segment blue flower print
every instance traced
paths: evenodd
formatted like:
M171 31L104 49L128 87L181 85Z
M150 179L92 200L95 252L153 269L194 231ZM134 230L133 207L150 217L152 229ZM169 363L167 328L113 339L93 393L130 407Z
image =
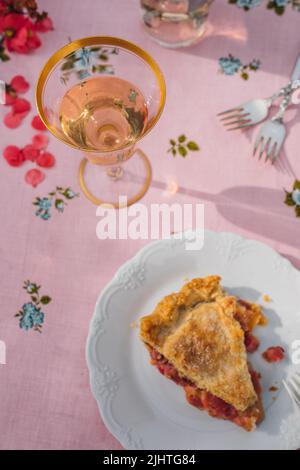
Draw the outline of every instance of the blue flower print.
M44 313L38 310L37 309L33 315L32 314L33 325L42 325L44 322Z
M296 205L299 206L300 206L300 191L299 189L295 189L297 190L294 190L292 194L292 198Z
M60 201L56 202L56 206L55 204L57 210L61 213L64 212L64 202L62 200L58 200Z
M44 321L44 313L39 310L32 302L23 305L21 312L23 314L21 319L20 320L20 328L22 328L26 330L33 328L33 326L41 325Z
M31 316L35 313L36 309L35 305L31 302L30 302L23 305L22 309L25 315L27 315Z
M248 64L246 65L243 64L240 59L236 58L231 54L229 54L228 57L221 57L219 60L220 70L228 76L232 76L238 73L242 79L247 80L249 79L249 71L257 71L260 67L261 63L260 60L254 59Z
M255 71L259 69L261 64L260 60L253 59L250 63L249 66L251 70L255 70Z
M261 4L262 2L262 0L237 0L236 4L237 4L238 7L246 9L251 9Z
M78 76L80 80L83 80L92 74L90 73L91 65L91 50L86 48L83 48L75 52L74 57L74 69L77 70Z
M41 287L36 284L26 280L23 287L30 296L31 297L31 301L24 304L20 310L15 316L19 318L19 327L27 331L31 329L36 331L41 332L42 326L44 322L45 316L44 312L41 310L41 306L49 304L52 298L47 295L40 296L39 292Z
M31 316L29 315L24 315L20 320L19 324L20 328L26 330L26 331L32 328L33 328L33 320Z
M300 0L266 0L266 5L267 9L271 11L273 10L276 14L281 16L285 13L286 7L290 6L296 11L300 11ZM248 11L261 4L263 0L227 0L231 4L235 4L237 7L242 8L246 11Z
M35 215L39 215L41 219L46 221L47 220L51 217L51 216L50 212L43 212L45 213L37 214Z
M65 86L74 72L79 80L83 80L95 73L115 74L114 65L107 63L110 55L117 54L119 52L117 48L105 48L98 46L92 47L84 47L68 55L63 62L61 66L62 74L60 78L62 82Z
M64 193L67 199L72 199L77 196L77 194L73 192L70 188L68 188L64 191L66 192Z
M91 75L89 71L88 73L88 70L79 70L78 72L78 76L80 80L83 80Z
M51 200L45 197L43 198L39 201L39 205L38 205L41 210L47 211L51 208L52 204Z
M286 195L285 199L285 203L287 206L294 207L295 213L296 213L296 217L300 218L300 180L296 180L291 191L285 191L285 195Z
M279 7L285 7L289 2L290 4L289 0L273 0L276 6Z
M219 59L219 63L222 70L226 75L233 75L239 71L242 66L242 64L240 60L236 58L235 58L231 55L228 56L230 57L222 57Z
M34 283L26 282L24 286L24 287L27 292L27 293L31 294L35 292L36 286Z
M44 197L42 198L38 197L34 200L33 204L37 209L35 215L41 219L46 221L50 219L51 215L51 208L56 209L59 213L63 213L67 204L67 200L71 200L80 195L76 193L69 187L68 188L56 187L56 189L48 194L48 197Z
M88 67L90 62L91 50L86 48L82 48L75 53L77 61L76 61L79 66L84 68Z
M44 220L48 220L49 219L51 215L50 213L50 209L52 205L52 203L51 199L45 197L41 199L39 198L36 199L36 204L35 204L38 208L38 209L35 214L39 217Z

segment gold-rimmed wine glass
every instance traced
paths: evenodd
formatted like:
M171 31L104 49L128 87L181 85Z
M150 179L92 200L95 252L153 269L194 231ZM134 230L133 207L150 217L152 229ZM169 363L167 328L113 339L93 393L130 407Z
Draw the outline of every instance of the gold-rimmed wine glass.
M151 181L151 165L146 155L135 146L156 124L164 108L166 91L163 75L158 65L146 51L129 41L113 37L100 36L84 38L71 42L53 54L42 69L36 88L36 101L39 114L43 122L53 135L66 144L84 153L85 157L80 163L79 179L82 192L95 204L110 204L115 207L120 207L119 200L120 196L127 197L127 206L139 200L148 189Z

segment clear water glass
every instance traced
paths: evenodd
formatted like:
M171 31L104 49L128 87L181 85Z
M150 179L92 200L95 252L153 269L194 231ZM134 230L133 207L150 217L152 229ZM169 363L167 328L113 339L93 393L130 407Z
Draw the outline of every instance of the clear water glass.
M148 34L162 46L175 48L177 47L188 46L198 41L203 35L205 31L205 26L209 12L209 8L213 0L141 0L142 18L144 27Z

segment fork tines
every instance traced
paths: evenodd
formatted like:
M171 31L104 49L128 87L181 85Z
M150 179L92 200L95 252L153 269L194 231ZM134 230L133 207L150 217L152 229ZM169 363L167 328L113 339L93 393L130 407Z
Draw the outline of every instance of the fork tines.
M253 152L253 156L255 156L257 151L259 150L259 159L260 161L263 156L265 153L265 161L266 163L269 159L271 160L273 164L275 162L278 155L278 144L275 140L275 143L271 138L267 139L264 138L260 133L257 138L255 143Z
M244 109L242 108L233 108L228 110L227 110L218 114L218 116L225 116L220 119L223 123L229 132L230 131L239 129L243 129L243 128L248 126L251 122L251 119L246 119L249 114L250 113L243 113Z
M294 402L299 406L300 406L300 373L298 372L295 374L286 382L283 380L284 385L287 391Z

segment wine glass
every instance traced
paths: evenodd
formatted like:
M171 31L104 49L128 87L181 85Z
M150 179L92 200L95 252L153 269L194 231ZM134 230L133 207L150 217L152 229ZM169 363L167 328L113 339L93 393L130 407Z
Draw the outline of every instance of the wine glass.
M148 190L151 180L151 165L146 155L136 145L156 124L164 108L166 91L163 75L157 64L148 53L133 43L114 37L88 37L71 42L54 53L42 69L36 88L36 101L39 114L43 122L53 135L71 147L84 153L85 157L81 162L79 172L80 185L84 194L95 204L109 204L116 208L130 205L139 200ZM120 204L120 197L128 203Z

